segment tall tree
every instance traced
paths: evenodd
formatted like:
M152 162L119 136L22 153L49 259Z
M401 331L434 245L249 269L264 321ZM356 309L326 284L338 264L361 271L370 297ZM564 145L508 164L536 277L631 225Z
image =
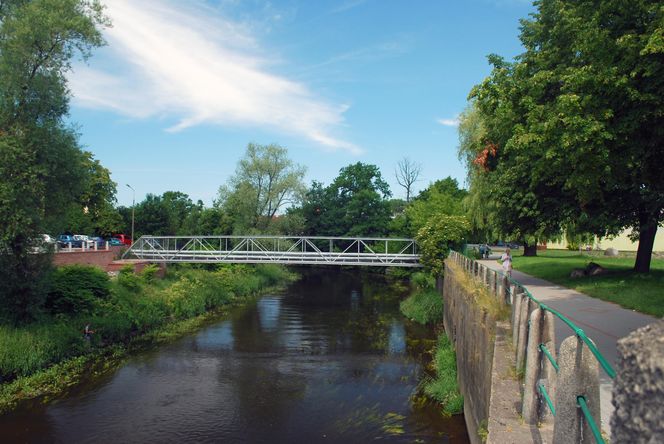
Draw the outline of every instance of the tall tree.
M218 197L223 209L235 219L235 229L241 231L251 229L264 230L268 228L276 214L286 205L299 202L305 191L305 187L302 181L306 170L289 159L287 149L276 144L262 145L252 143L248 145L244 157L239 161L234 175L227 184L220 187Z
M321 183L314 182L306 197L303 207L303 215L305 219L305 230L308 234L317 235L350 236L379 236L387 233L391 215L390 203L388 199L391 195L388 184L383 179L378 166L358 162L341 169L339 174L329 186L324 188Z
M496 57L490 59L494 66L491 76L470 94L476 99L487 130L485 148L493 147L493 164L487 163L486 170L493 179L497 214L508 211L518 222L518 228L530 225L529 231L537 231L546 235L569 223L581 230L604 236L629 228L640 241L634 271L649 272L652 249L657 229L664 218L664 171L658 164L664 153L664 43L664 9L659 2L640 0L625 2L617 0L584 0L572 2L560 0L536 1L537 10L532 19L522 22L521 40L526 50L513 64Z
M397 163L397 167L395 171L395 174L398 184L404 188L406 192L406 202L410 202L413 184L418 181L421 171L421 164L413 162L407 157L401 160Z
M0 306L14 319L28 319L39 306L40 289L45 261L39 262L31 252L45 224L45 214L62 215L72 201L76 201L85 190L85 157L80 149L75 132L64 123L68 111L69 95L66 82L66 73L75 54L87 59L93 48L104 43L98 28L107 24L100 3L94 0L44 0L22 1L0 1L0 170L0 198L3 224L0 225L1 264L5 277L0 282Z

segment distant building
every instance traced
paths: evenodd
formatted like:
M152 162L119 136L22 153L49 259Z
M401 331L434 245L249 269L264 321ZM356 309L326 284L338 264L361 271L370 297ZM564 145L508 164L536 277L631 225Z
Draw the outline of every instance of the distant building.
M616 237L614 238L605 238L596 240L592 248L604 250L608 248L614 248L620 251L632 251L636 252L638 248L638 241L636 242L631 241L628 236L632 230L626 230ZM657 232L655 239L653 251L658 252L664 252L664 228L660 227ZM559 241L553 241L547 242L547 248L552 249L567 249L567 241L563 239Z

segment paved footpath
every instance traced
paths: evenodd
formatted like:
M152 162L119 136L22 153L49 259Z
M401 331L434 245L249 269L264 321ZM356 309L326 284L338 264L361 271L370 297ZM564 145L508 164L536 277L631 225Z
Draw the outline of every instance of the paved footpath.
M514 270L511 277L526 287L535 298L563 314L583 330L589 338L593 340L601 353L614 368L617 360L617 341L635 330L658 320L653 316L642 314L632 310L623 308L616 304L600 300L536 277ZM612 381L600 366L600 385L602 428L610 437L610 418L614 408L611 403L612 395ZM557 349L563 340L574 333L569 327L556 317L555 326ZM491 268L502 271L501 264L494 259L478 261Z

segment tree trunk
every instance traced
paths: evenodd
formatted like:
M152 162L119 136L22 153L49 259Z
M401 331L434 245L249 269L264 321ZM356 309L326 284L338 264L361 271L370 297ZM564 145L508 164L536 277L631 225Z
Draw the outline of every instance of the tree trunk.
M657 220L653 218L640 217L640 232L638 248L634 269L635 272L640 273L649 273L654 242L658 227Z
M534 257L537 256L537 242L532 245L528 245L528 243L524 241L524 256L530 257Z

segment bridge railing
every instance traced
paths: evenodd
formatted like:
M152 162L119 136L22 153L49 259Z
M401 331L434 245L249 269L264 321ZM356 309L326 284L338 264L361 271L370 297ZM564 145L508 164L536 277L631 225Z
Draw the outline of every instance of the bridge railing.
M494 295L510 305L513 342L517 373L525 370L523 397L521 411L524 421L530 424L554 423L553 444L566 443L588 442L592 439L598 443L605 443L601 431L596 421L601 418L599 378L599 365L611 379L615 377L615 371L586 334L563 314L539 301L519 282L468 257L453 251L449 257L467 272L484 283ZM556 347L554 317L559 319L575 333L563 340L558 351Z
M413 239L368 237L364 238L304 236L279 236L258 235L254 236L143 236L135 242L123 257L131 257L158 262L239 263L319 264L342 265L420 267L417 245Z

